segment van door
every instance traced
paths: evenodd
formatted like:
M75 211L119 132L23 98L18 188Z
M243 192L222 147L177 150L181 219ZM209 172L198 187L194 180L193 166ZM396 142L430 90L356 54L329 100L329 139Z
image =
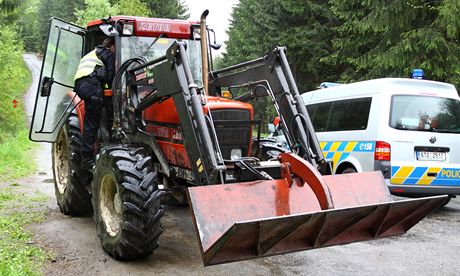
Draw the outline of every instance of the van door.
M34 110L29 137L32 141L41 142L55 142L59 131L70 113L74 107L72 104L73 98L72 94L74 83L73 79L81 58L84 52L86 33L85 29L79 27L56 18L52 18L50 24L47 46L41 70L40 81L37 92Z
M419 95L393 95L390 119L391 136L396 138L391 142L391 184L430 186L460 186L460 101L456 99Z

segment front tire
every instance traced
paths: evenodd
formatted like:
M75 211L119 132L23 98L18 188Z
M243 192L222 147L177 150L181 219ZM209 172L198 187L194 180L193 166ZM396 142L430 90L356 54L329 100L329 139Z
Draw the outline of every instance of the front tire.
M272 138L267 138L269 139L260 139L258 142L256 138L254 141L253 148L253 152L255 148L255 150L256 151L251 154L255 157L263 161L276 160L281 153L287 152L287 149L281 146L277 140Z
M87 215L92 212L91 197L89 192L82 183L77 171L79 170L81 157L80 156L81 135L78 117L76 113L72 111L58 135L56 142L52 146L52 163L54 179L55 193L58 205L62 213L66 215L79 216Z
M160 203L161 193L157 186L157 173L153 168L150 156L146 154L144 148L135 148L121 145L103 148L97 158L92 185L94 216L97 226L97 232L104 250L116 259L127 260L140 258L152 254L159 244L159 237L162 232L160 221L163 213Z

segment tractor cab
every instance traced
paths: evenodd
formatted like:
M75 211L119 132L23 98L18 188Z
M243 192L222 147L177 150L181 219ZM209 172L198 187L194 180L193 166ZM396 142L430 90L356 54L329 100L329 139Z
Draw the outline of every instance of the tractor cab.
M185 41L187 48L187 53L194 79L198 85L202 85L202 74L199 24L183 20L161 19L126 16L116 16L108 18L89 22L86 29L56 18L51 19L46 51L44 56L42 69L29 138L38 142L55 142L58 134L68 116L78 104L79 100L73 91L74 85L74 76L81 58L96 47L108 36L115 36L116 52L116 64L117 70L126 60L136 57L141 57L145 62L153 60L164 55L167 49L176 41Z
M167 49L176 41L185 41L188 48L188 56L192 69L197 81L201 82L201 61L200 40L199 25L189 21L125 16L118 16L103 20L97 20L89 22L87 26L89 42L88 41L89 51L101 43L104 38L108 36L115 36L117 48L117 68L128 59L137 57L141 57L147 61L154 60L164 55Z

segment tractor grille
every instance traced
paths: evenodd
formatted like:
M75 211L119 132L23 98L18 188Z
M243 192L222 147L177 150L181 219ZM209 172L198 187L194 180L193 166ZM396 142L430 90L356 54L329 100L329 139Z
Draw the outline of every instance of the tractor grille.
M242 156L247 156L251 139L251 134L252 130L250 118L250 114L248 110L228 109L222 110L212 110L211 112L220 147L222 152L223 158L229 160L232 148L233 149L241 148Z

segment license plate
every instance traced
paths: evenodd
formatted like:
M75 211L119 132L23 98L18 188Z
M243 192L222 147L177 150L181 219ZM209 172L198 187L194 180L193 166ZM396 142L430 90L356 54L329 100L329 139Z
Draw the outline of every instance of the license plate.
M445 161L446 159L446 153L444 152L435 152L418 151L416 154L417 160L422 161Z

